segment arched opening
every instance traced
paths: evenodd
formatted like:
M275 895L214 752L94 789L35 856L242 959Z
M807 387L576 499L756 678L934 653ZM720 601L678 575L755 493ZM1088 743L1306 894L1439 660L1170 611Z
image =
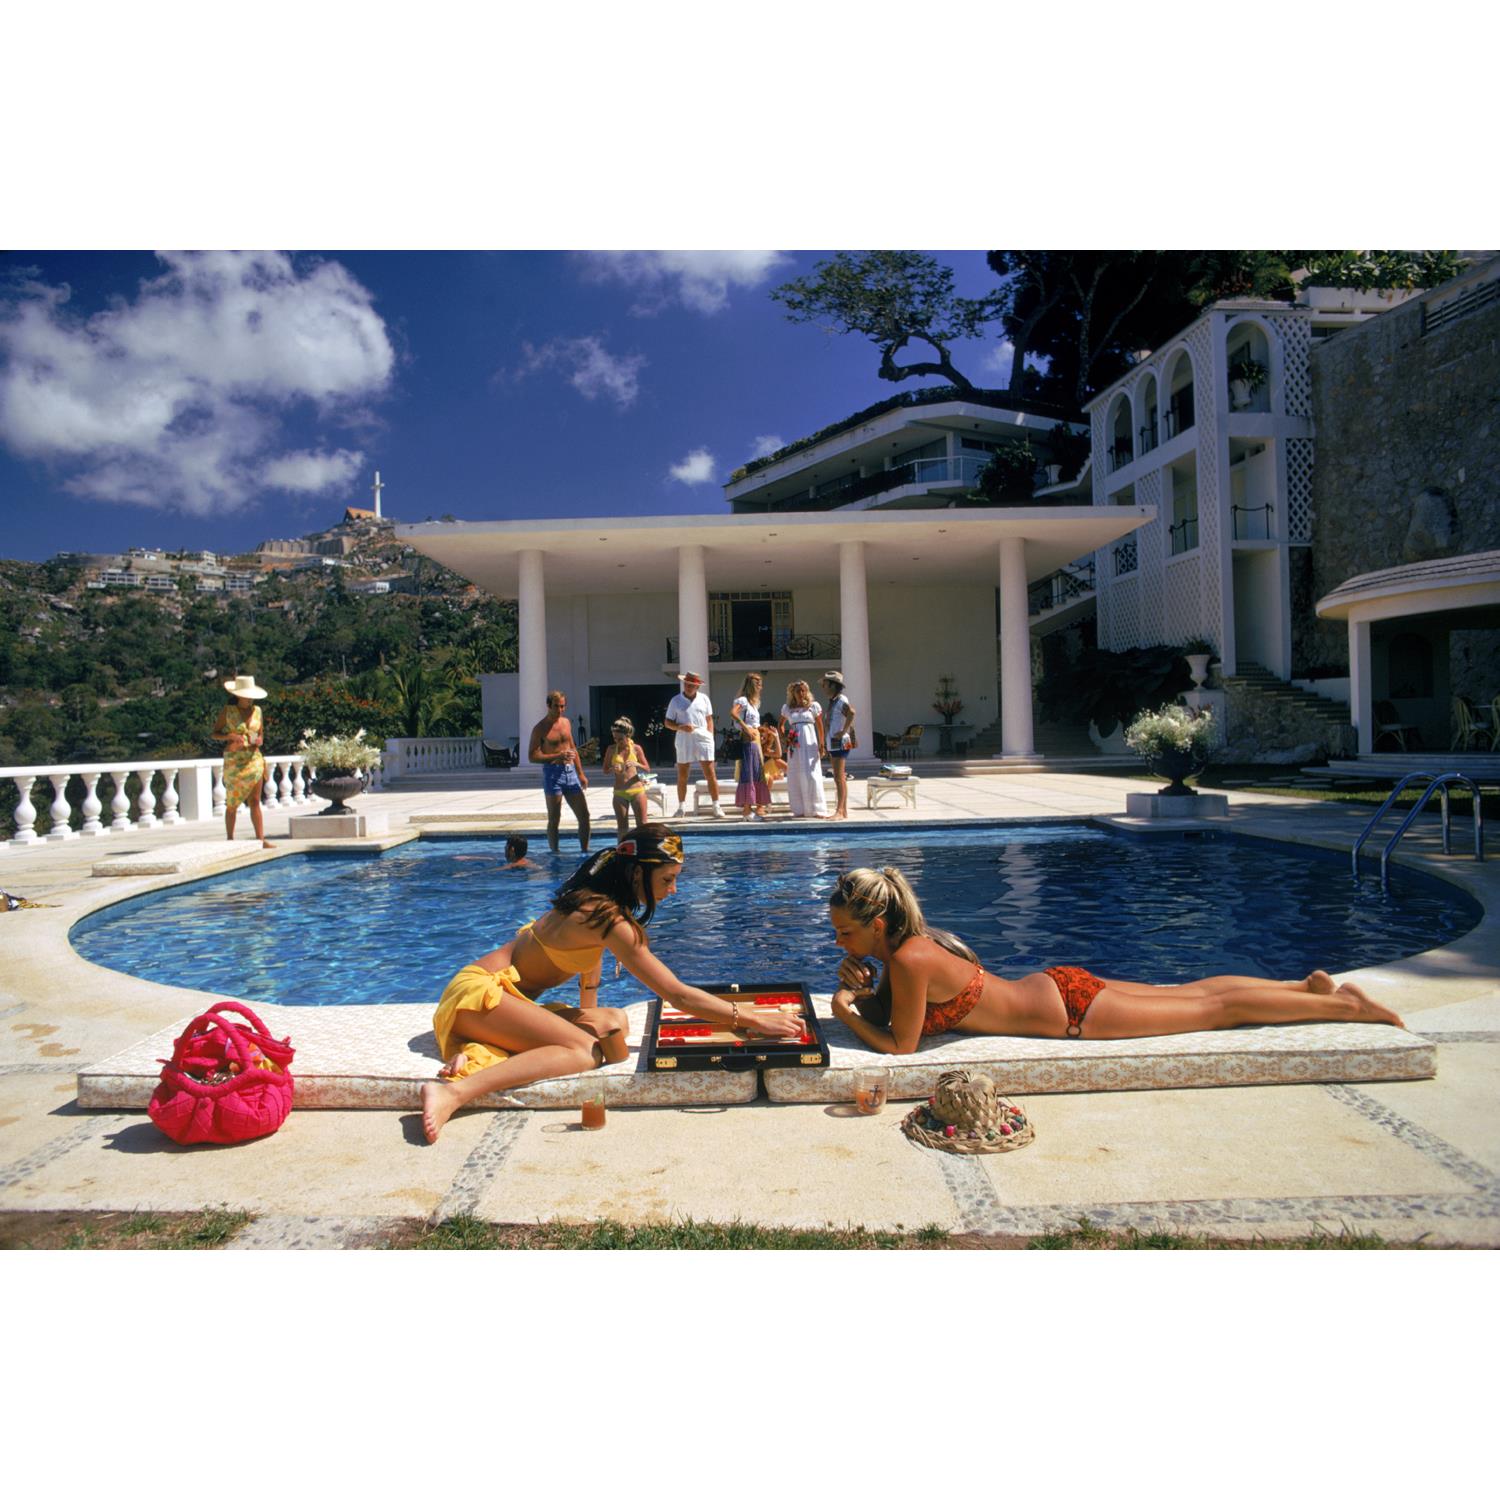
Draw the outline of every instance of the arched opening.
M1256 322L1247 321L1230 325L1226 343L1228 398L1231 411L1270 412L1272 408L1271 391L1271 358L1268 338L1263 328Z
M1164 415L1165 435L1167 439L1174 438L1191 428L1195 423L1194 374L1191 358L1184 349L1172 364L1167 381L1168 398Z
M1113 472L1131 463L1135 456L1131 430L1132 422L1129 398L1122 394L1115 401L1107 428L1109 445L1108 450L1109 470Z
M1155 374L1149 374L1139 388L1136 408L1139 414L1138 439L1138 452L1143 455L1155 449L1159 442L1158 390Z

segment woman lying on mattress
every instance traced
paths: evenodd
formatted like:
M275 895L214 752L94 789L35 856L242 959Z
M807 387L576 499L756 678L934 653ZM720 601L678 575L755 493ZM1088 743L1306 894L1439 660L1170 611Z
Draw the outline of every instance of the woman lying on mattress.
M684 857L681 837L666 825L647 822L614 847L588 858L557 892L547 913L521 927L510 941L460 970L445 988L432 1021L440 1054L446 1059L437 1082L425 1084L422 1093L424 1134L433 1143L453 1112L486 1093L595 1069L601 1062L625 1060L627 1020L621 1010L596 1006L605 950L651 991L690 1015L770 1036L796 1035L801 1021L779 1013L761 1014L687 985L650 951L645 930L661 900L674 893ZM535 996L576 979L580 1005L538 1005Z
M848 956L839 967L833 1013L873 1050L893 1054L912 1054L921 1038L941 1033L1113 1039L1221 1029L1248 1024L1325 1021L1403 1024L1397 1016L1349 983L1337 986L1327 972L1315 970L1303 980L1277 981L1245 976L1214 976L1184 985L1162 986L1100 978L1078 967L1054 967L1010 981L986 972L973 952L954 935L927 926L914 892L898 870L859 868L840 877L829 903L836 943ZM884 966L877 983L872 959Z

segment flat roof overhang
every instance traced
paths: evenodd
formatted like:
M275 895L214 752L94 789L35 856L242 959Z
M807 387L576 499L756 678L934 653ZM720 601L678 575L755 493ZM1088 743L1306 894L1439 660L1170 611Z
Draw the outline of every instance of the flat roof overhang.
M1073 506L999 509L796 513L769 515L658 516L411 524L395 527L395 536L498 598L517 597L520 553L533 549L544 553L548 596L677 591L676 549L685 545L703 546L707 586L717 591L783 589L838 579L840 542L864 541L869 584L998 583L998 543L1007 536L1025 539L1027 582L1040 578L1138 529L1156 517L1154 506Z

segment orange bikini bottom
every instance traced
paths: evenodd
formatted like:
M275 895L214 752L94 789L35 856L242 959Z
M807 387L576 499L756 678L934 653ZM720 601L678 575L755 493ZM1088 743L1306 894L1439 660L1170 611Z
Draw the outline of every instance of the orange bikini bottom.
M1105 982L1085 969L1074 966L1050 967L1044 971L1056 984L1066 1009L1068 1024L1066 1034L1070 1037L1079 1037L1086 1012L1100 990L1105 987Z

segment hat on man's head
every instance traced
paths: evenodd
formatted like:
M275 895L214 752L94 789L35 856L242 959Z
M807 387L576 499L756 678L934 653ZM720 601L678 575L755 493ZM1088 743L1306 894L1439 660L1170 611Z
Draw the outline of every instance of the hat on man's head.
M845 684L843 675L837 671L828 671L823 674L822 682L831 683L842 689Z
M679 679L684 685L703 686L704 679L696 673L690 671L685 673L679 674Z
M237 697L252 699L265 699L268 695L267 690L257 686L253 675L242 674L222 683L224 688L229 693Z

